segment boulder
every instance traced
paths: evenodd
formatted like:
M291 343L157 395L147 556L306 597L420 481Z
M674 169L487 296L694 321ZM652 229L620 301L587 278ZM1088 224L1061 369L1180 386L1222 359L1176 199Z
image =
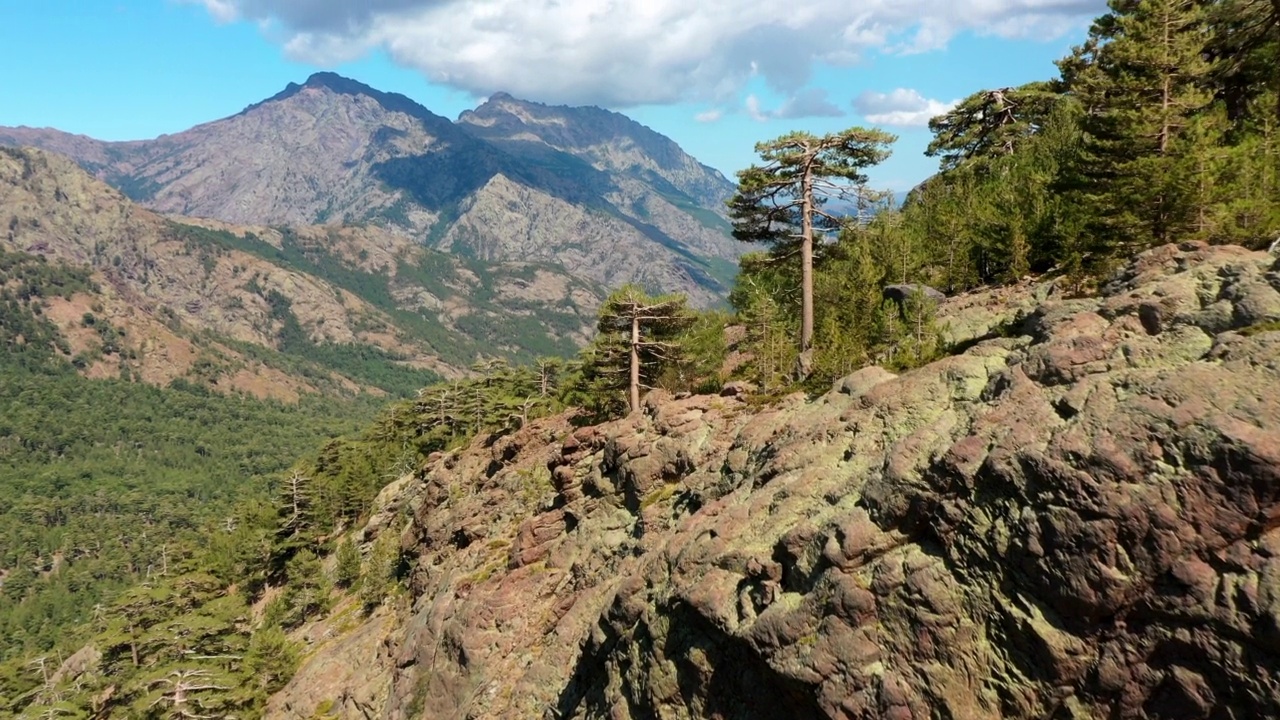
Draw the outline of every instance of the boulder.
M946 295L937 289L921 284L892 284L884 287L882 293L884 299L893 301L902 306L914 295L921 294L927 299L939 302L946 299Z

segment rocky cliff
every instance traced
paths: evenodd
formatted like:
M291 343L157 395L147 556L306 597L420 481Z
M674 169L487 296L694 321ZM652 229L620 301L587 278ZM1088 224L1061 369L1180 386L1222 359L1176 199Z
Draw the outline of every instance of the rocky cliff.
M1033 285L948 300L939 315L951 324L956 354L898 377L875 366L858 371L818 398L759 404L749 396L649 396L642 412L609 424L576 429L561 416L440 456L386 490L363 539L396 532L412 565L410 602L380 610L371 622L319 641L293 683L273 700L274 717L306 717L321 703L339 717L419 718L1248 718L1280 715L1280 295L1280 261L1264 253L1191 244L1158 248L1139 256L1095 298L1068 298L1052 285Z

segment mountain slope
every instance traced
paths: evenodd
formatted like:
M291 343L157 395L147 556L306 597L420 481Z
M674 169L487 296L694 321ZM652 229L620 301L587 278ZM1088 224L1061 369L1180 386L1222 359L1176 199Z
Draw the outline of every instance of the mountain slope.
M384 93L331 73L321 73L233 116L152 140L111 144L43 129L0 128L0 144L37 146L67 154L91 172L152 210L250 225L297 225L323 223L371 223L453 252L494 261L525 260L531 255L553 261L566 249L586 248L586 255L620 249L623 256L606 268L597 263L566 263L575 277L595 282L642 281L658 289L687 292L697 304L709 304L722 297L740 247L728 237L721 207L731 188L723 177L686 156L674 143L621 116L598 109L549 108L498 96L455 124L400 95ZM582 222L553 224L530 222L518 238L499 219L472 210L500 204L528 216L582 216ZM536 143L526 142L513 117L538 130Z
M696 161L674 142L620 114L593 107L550 106L519 100L501 92L473 111L463 112L458 126L530 164L541 167L571 169L622 215L620 219L667 249L684 255L684 266L691 274L708 271L723 278L730 276L723 267L698 267L698 258L732 259L739 250L728 238L730 228L722 210L735 188L718 172ZM622 268L634 266L632 262L615 262ZM593 172L580 169L585 162ZM679 239L675 245L667 239Z
M533 262L488 263L456 258L423 248L407 238L371 227L246 228L207 221L174 221L140 208L63 157L36 151L0 149L0 247L92 269L98 282L97 294L50 300L49 312L71 336L85 335L85 345L72 350L96 356L101 344L79 327L88 308L125 330L123 345L89 369L99 374L123 374L161 383L202 370L209 381L233 378L249 367L264 388L284 389L286 398L322 382L377 387L403 395L439 375L455 375L480 357L569 354L588 337L603 289L569 276L555 266ZM281 356L321 366L304 372Z
M505 93L498 93L474 110L462 113L458 121L461 129L536 162L556 151L582 159L609 178L626 177L643 182L649 191L694 204L723 216L722 208L736 187L716 171L702 164L686 153L672 140L620 114L595 107L550 106L516 99Z

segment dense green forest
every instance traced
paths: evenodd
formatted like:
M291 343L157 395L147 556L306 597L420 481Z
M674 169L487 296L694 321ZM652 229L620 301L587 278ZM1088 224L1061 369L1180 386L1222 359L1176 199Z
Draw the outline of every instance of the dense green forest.
M757 402L798 389L822 392L832 380L872 362L903 370L952 351L940 339L935 301L917 291L901 303L884 301L887 284L927 285L951 294L1037 275L1054 277L1066 292L1091 293L1125 257L1156 244L1187 239L1265 247L1280 233L1280 11L1271 0L1113 0L1081 46L1059 62L1060 76L1027 85L978 91L931 123L940 170L895 209L867 186L861 171L888 153L893 138L871 130L847 135L873 146L851 165L829 165L868 212L863 222L814 214L811 357L800 365L803 269L792 233L765 232L736 215L738 237L766 244L742 260L729 312L693 312L678 298L646 296L639 288L621 288L601 308L597 339L573 359L480 362L469 379L415 389L415 377L378 374L376 384L413 396L374 412L370 406L310 397L293 406L209 394L192 385L164 389L77 377L54 328L39 314L40 297L88 288L89 275L24 255L0 254L0 403L0 574L0 712L54 717L259 714L266 695L286 681L300 655L286 634L347 596L367 611L396 596L405 565L394 537L360 549L343 535L369 516L371 501L388 480L418 468L432 452L456 448L477 435L509 433L537 417L563 411L585 424L627 413L633 386L681 392L717 390L726 380L745 379L758 386ZM392 311L386 285L291 242L281 251L254 240L197 234L190 239L280 256ZM286 352L371 380L388 359L314 345L291 326L288 303L272 301ZM743 171L740 190L752 203L766 203L764 167ZM54 672L84 646L100 655L89 672ZM640 307L663 309L662 323L630 321ZM520 358L565 353L530 343ZM805 135L795 133L763 148L767 154ZM256 613L249 608L265 596L274 598ZM799 226L792 209L776 216Z
M67 343L43 314L44 299L93 289L89 272L20 253L0 252L0 488L0 687L0 713L81 718L99 714L165 718L184 710L173 702L189 696L188 712L259 714L266 696L290 675L298 651L283 633L329 608L333 592L358 593L358 605L372 609L396 591L401 568L398 547L384 543L361 554L331 538L366 514L375 495L387 481L418 466L432 452L457 446L480 431L503 432L574 403L608 412L588 396L583 363L549 359L524 367L487 359L474 367L475 379L430 386L391 406L365 395L354 398L307 395L294 405L214 393L198 383L179 380L164 389L126 380L91 380L80 376ZM271 302L281 328L281 352L274 362L315 363L321 349L300 332L284 297ZM390 376L378 356L365 378L396 389L415 378ZM92 648L92 672L58 673L65 661L75 666L81 648ZM270 586L281 590L257 618L248 608ZM337 552L339 561L332 576L321 570L320 559Z
M293 405L215 394L188 382L164 389L122 380L89 380L78 375L66 342L41 312L44 298L93 289L88 272L24 254L0 252L0 488L0 670L0 713L58 701L40 694L45 678L99 629L128 616L121 603L137 602L137 590L121 595L128 587L143 588L145 593L196 593L171 607L198 609L217 601L208 613L227 613L235 601L224 592L231 575L201 580L189 570L209 567L205 553L210 535L237 524L237 516L268 501L281 472L324 439L352 432L375 414L378 402L369 398L333 400L310 396ZM239 620L247 644L249 628L242 614ZM59 714L73 716L79 712L63 707Z

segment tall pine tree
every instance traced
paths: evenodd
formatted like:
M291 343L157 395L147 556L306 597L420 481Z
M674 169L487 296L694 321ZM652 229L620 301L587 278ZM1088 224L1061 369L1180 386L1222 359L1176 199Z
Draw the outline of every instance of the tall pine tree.
M801 265L801 322L799 344L799 375L806 378L811 371L814 330L813 275L815 233L824 227L837 228L841 220L821 209L826 198L848 194L865 195L866 169L886 160L897 137L879 130L856 127L823 136L794 132L755 146L765 164L752 166L738 173L738 192L729 202L735 237L743 241L793 244L797 246Z
M1212 94L1206 90L1210 68L1204 54L1207 27L1204 6L1195 0L1109 0L1110 11L1093 23L1088 42L1059 64L1069 89L1085 107L1083 151L1067 181L1089 217L1087 230L1098 242L1091 248L1095 261L1175 239L1193 228L1197 212L1195 182L1184 161L1189 146L1182 139L1195 114L1209 104Z

